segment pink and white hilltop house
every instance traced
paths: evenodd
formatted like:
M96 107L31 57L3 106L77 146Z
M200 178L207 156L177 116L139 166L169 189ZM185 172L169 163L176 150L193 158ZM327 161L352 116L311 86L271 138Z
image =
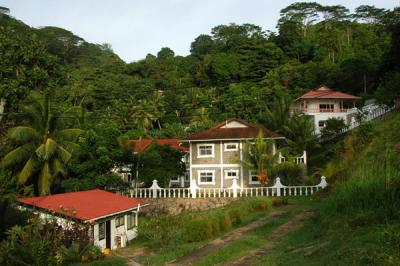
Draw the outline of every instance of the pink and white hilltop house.
M300 112L313 117L314 123L315 133L320 134L325 125L326 120L333 118L338 118L343 119L346 124L348 125L354 121L358 113L358 110L355 106L355 102L361 98L350 94L338 91L335 91L325 86L321 86L321 87L308 92L296 99L293 106L293 111Z

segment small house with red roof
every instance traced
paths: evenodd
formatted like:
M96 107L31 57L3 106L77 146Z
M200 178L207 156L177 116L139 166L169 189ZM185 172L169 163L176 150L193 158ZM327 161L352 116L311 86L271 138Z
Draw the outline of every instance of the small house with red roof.
M62 224L67 221L70 221L89 224L90 228L89 232L94 244L102 249L113 249L126 246L127 242L133 239L137 236L138 220L139 209L146 204L140 199L131 198L102 190L96 189L86 191L72 192L52 195L17 199L17 202L22 208L34 211L39 214L41 218L56 217L58 222Z
M276 142L286 138L260 126L254 125L240 119L232 118L204 131L192 135L181 141L189 144L189 167L190 179L195 181L200 188L228 188L232 186L234 178L237 180L237 184L241 187L249 187L261 185L255 173L252 173L241 166L238 161L243 159L244 151L244 144L246 140L256 139L261 129L265 138L275 140L273 150L276 151Z
M325 86L320 86L322 87L309 91L295 100L293 111L300 112L313 117L315 130L318 135L324 127L327 119L334 118L343 119L346 124L350 124L355 118L359 110L355 106L355 102L362 98L346 93L333 90Z

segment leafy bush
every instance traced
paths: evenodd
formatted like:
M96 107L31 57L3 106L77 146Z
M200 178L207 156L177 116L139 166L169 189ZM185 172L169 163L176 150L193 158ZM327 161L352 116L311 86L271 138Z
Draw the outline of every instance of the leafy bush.
M333 137L338 134L339 134L341 130L347 127L344 120L341 118L329 118L326 122L325 127L321 130L322 138L328 138Z
M276 175L280 177L281 178L281 182L285 185L299 185L303 183L303 179L305 175L305 169L304 165L295 163L293 162L285 162L276 166Z
M90 238L88 232L88 225L83 225L71 222L67 223L62 226L54 219L43 221L34 216L27 225L21 226L15 226L7 231L7 239L0 243L0 264L8 266L17 265L32 265L43 266L64 265L75 262L80 262L82 259L86 261L102 257L101 252L99 249L90 245Z

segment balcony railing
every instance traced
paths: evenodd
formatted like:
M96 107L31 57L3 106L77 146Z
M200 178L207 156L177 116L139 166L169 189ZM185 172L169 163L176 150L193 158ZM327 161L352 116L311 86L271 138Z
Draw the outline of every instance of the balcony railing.
M341 113L356 112L356 108L295 108L294 110L295 112L312 113Z

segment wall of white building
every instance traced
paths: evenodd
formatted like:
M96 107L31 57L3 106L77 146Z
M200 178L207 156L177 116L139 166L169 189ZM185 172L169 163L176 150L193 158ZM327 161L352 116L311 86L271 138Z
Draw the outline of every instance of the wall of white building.
M111 218L102 220L93 225L93 235L94 245L98 246L103 251L106 247L106 242L107 232L105 232L105 238L100 240L99 237L99 224L104 222L111 221L110 227L111 233L111 249L118 248L116 240L117 237L121 237L121 247L125 247L128 241L134 239L137 235L137 219L135 219L135 224L133 228L128 230L127 225L128 227L128 215L123 213L124 219L124 225L116 227L116 218L122 216L120 215Z
M319 99L317 100L307 100L306 106L300 106L304 109L304 113L308 115L313 116L314 120L314 127L317 134L321 133L320 121L325 121L331 118L336 118L343 119L346 124L349 124L356 115L357 113L357 109L353 108L346 111L341 110L341 100L329 99ZM321 104L325 104L334 105L334 112L320 112L319 108Z

